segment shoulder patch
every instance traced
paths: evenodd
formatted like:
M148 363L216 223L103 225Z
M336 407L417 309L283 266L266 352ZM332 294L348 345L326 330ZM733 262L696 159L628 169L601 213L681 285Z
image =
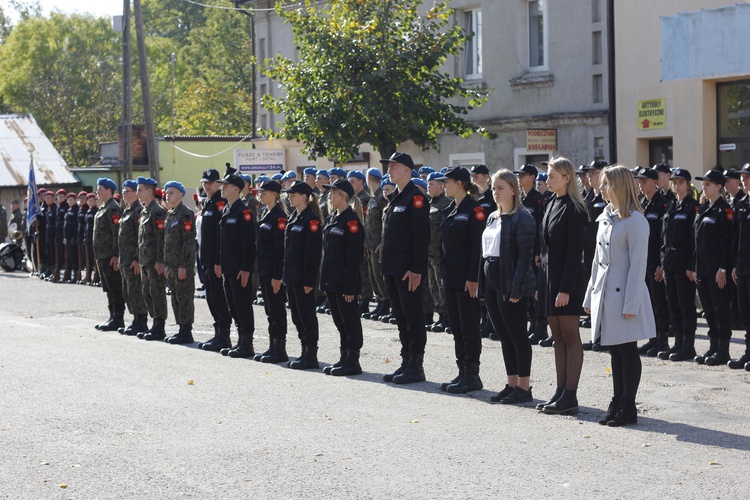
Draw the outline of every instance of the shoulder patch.
M309 227L312 232L317 232L319 229L319 222L317 219L313 219L309 221Z
M357 233L359 230L358 224L357 220L352 220L347 222L348 227L350 232L353 233Z
M287 222L287 219L283 217L281 217L277 219L277 226L279 230L285 230Z
M184 229L184 230L188 232L192 230L193 224L193 222L191 221L184 221L183 225Z
M243 216L244 220L248 222L252 220L252 211L251 213L250 209L246 209L244 210L243 211Z
M732 222L734 218L734 212L732 208L725 208L726 217L728 221Z
M158 219L155 221L157 230L164 230L165 223L164 219Z
M424 205L424 197L420 195L415 195L413 198L413 206L418 209L423 207Z
M225 206L225 202L223 201L218 201L216 204L218 211L223 211L223 210Z
M116 214L113 214L112 217L112 223L115 225L119 225L120 219L120 215Z
M476 219L480 221L481 221L485 220L486 216L486 215L483 208L484 207L478 206L474 208L474 214Z

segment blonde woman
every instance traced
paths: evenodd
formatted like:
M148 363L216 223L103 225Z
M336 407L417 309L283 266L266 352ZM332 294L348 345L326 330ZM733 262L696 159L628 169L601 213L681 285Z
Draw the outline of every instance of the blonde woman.
M586 205L577 186L575 166L566 158L558 157L549 162L547 185L555 195L547 207L540 227L540 252L541 264L539 274L538 301L540 311L547 316L554 341L557 387L556 392L550 400L536 407L547 414L574 414L578 413L577 389L583 362L583 351L579 330L579 322L586 283L582 261L584 232L588 219Z
M648 257L649 225L643 214L632 179L632 175L626 167L616 165L605 169L600 180L602 198L609 203L597 219L598 225L596 252L592 265L592 272L584 302L584 308L592 317L592 340L610 348L614 394L606 415L599 423L613 427L637 423L635 399L641 376L641 362L637 349L637 341L655 336L655 322L646 284L644 279Z

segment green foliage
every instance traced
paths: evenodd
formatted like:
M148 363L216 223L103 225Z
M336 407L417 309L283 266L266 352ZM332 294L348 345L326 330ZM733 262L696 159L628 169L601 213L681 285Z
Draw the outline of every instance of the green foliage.
M280 56L264 62L264 73L277 81L287 94L283 97L264 96L263 105L268 109L285 115L285 121L280 127L279 137L298 140L306 144L306 153L313 157L327 156L331 158L346 159L353 157L362 143L371 143L384 156L389 156L400 142L411 140L422 148L437 147L438 134L448 131L463 137L476 133L488 135L485 130L463 118L469 111L487 101L485 93L464 87L462 79L450 75L442 66L450 55L459 55L468 37L461 28L450 23L452 11L445 3L436 3L425 16L419 16L417 10L424 0L331 0L319 8L316 1L306 0L303 7L287 10L291 1L277 2L277 13L291 24L298 52L297 62Z

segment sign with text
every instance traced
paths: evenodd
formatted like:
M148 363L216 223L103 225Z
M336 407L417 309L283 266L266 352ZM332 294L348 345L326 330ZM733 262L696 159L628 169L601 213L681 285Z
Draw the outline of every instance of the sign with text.
M234 151L234 163L239 172L252 175L273 174L285 169L286 161L286 151L283 149L269 149L265 150L261 149L238 149Z
M527 141L527 145L526 147L527 151L553 151L557 150L557 133L556 129L527 129L526 135Z
M638 101L638 130L643 130L664 129L666 121L666 100L662 98L663 99L642 100Z

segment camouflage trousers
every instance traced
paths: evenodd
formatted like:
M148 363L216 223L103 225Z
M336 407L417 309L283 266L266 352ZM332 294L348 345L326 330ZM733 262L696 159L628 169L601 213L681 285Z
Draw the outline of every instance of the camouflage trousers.
M366 255L360 267L361 284L360 295L360 299L365 300L371 300L373 296L373 285L370 278L368 259L367 260Z
M365 261L367 265L368 272L365 276L369 275L370 282L374 291L374 293L378 301L387 300L388 296L381 270L380 256L374 249L366 248Z
M442 287L440 284L440 264L439 259L430 257L428 260L428 270L427 275L429 293L423 294L430 299L429 308L425 308L425 312L431 311L440 314L445 314L445 307L444 292Z
M155 319L166 320L168 314L166 296L166 279L164 274L158 275L153 264L141 267L141 277L143 298L145 302L150 316Z
M192 269L188 270L186 278L183 280L178 279L178 273L177 269L167 268L165 272L171 292L171 302L176 324L182 325L191 325L194 321L194 316L195 310L194 305L195 283L195 275Z
M102 288L105 293L106 293L110 310L115 313L120 313L124 312L125 306L122 290L122 285L120 272L114 270L110 263L110 259L98 259L97 262L99 270Z
M120 268L122 280L122 289L124 299L129 311L133 315L148 315L148 310L143 295L141 279L141 275L136 275L133 269L129 266L124 266Z

